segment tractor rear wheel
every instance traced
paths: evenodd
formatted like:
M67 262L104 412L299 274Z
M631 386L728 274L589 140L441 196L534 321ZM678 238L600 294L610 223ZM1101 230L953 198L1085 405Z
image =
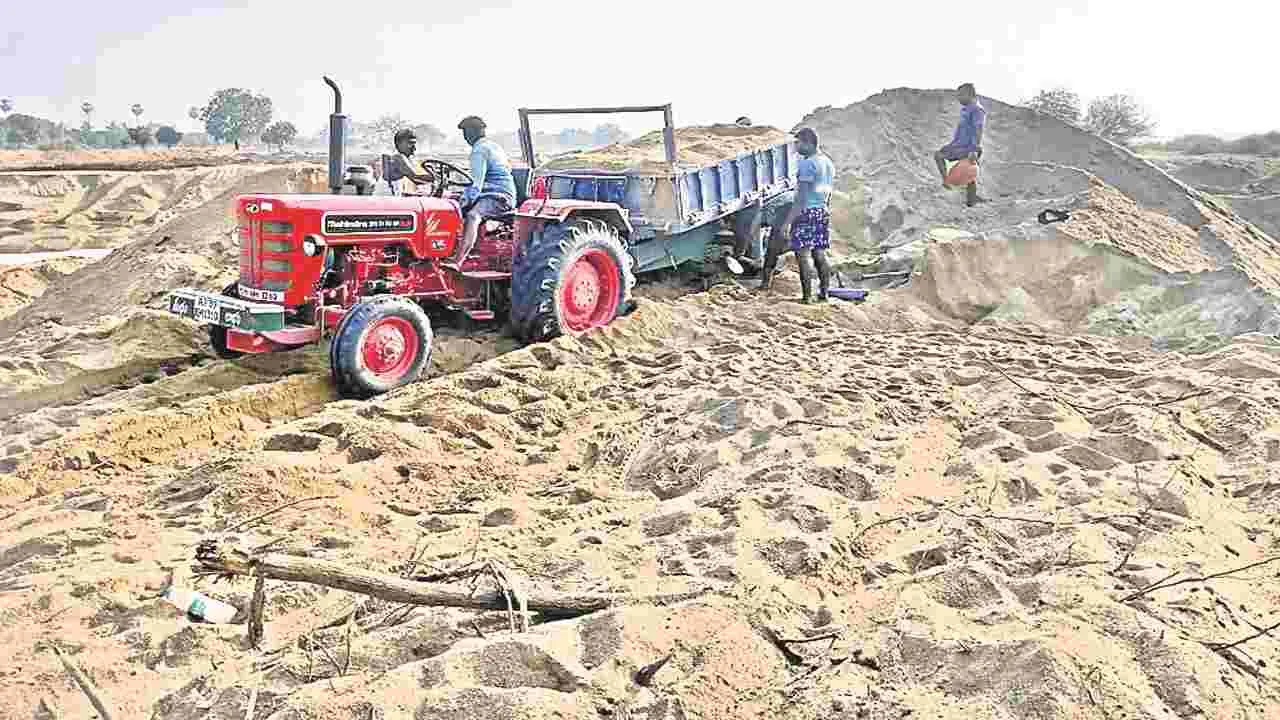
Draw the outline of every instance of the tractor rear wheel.
M527 245L519 249L513 263L510 315L513 335L526 342L541 342L564 334L577 335L608 324L630 310L634 284L633 261L616 229L605 223L571 219L568 223L548 223L530 237Z
M331 371L339 393L346 397L368 398L418 380L429 365L433 343L433 335L428 317L420 306L408 299L396 296L381 296L353 306L339 324L331 341L330 354Z
M227 348L227 328L211 324L208 329L211 347L216 356L222 359L233 359L241 357L244 353ZM238 283L233 281L220 292L224 296L238 299Z

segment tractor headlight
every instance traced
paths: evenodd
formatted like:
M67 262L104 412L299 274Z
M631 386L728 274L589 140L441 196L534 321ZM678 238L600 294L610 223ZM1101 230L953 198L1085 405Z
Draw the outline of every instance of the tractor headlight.
M325 245L323 239L315 235L308 235L304 240L302 245L305 256L313 257L321 253Z

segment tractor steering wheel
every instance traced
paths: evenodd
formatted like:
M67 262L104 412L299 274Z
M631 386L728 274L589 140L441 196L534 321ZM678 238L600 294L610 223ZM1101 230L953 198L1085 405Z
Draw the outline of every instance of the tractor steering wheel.
M465 188L474 185L474 180L468 172L446 161L435 158L426 158L419 162L424 172L432 177L436 178L435 197L442 198L445 190L452 187ZM461 176L462 180L455 180L451 176Z

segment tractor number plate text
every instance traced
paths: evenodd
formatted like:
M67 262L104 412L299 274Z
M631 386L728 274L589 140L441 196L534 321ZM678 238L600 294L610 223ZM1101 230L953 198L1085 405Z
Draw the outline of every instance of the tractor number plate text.
M324 216L324 233L328 235L384 233L399 233L412 232L416 226L416 216L412 214L372 215L341 215L335 214Z
M216 298L198 296L188 297L174 295L170 297L170 311L176 314L188 317L202 323L232 328L240 328L244 323L245 312L238 308L224 305Z

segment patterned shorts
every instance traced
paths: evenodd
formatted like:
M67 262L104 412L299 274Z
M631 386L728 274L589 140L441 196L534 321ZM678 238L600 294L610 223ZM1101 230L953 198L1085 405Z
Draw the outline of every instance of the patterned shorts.
M799 215L792 225L791 232L790 249L794 250L813 249L828 249L830 245L829 228L830 214L826 208L805 208Z

